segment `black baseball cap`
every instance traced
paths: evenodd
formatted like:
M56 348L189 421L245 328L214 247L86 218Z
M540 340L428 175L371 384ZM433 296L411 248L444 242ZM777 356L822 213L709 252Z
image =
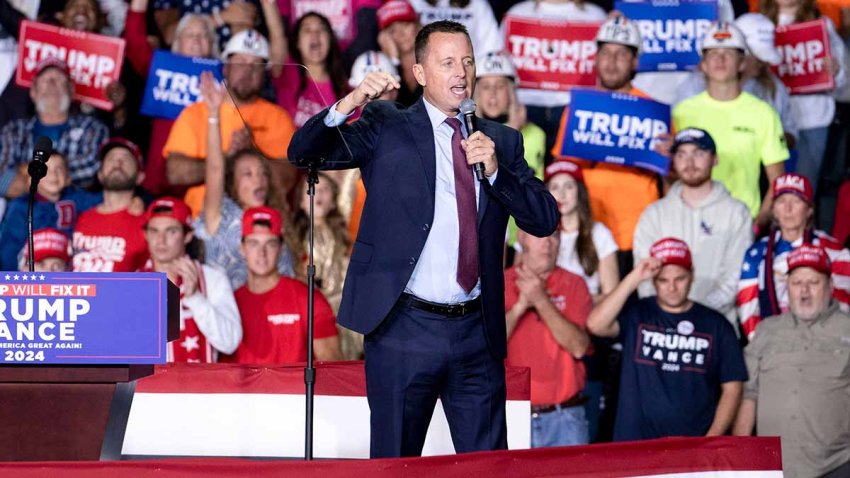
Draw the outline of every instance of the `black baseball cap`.
M709 152L712 154L716 154L716 145L710 134L705 130L697 128L687 128L678 132L675 136L673 144L671 148L671 154L675 154L679 146L685 144L693 144L698 148Z

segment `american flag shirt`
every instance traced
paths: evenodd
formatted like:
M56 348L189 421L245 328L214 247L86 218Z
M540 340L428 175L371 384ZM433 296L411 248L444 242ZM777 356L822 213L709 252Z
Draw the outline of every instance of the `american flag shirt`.
M758 324L763 320L759 297L759 291L765 288L766 280L765 262L768 246L768 236L755 243L747 250L742 265L736 300L739 318L746 336L751 339ZM832 262L833 296L843 311L850 311L850 251L844 248L833 238L822 231L814 230L811 242L824 248ZM787 253L803 244L803 238L790 242L781 238L781 232L777 230L771 238L775 241L773 267L772 271L778 305L782 313L787 312L789 307L787 283Z

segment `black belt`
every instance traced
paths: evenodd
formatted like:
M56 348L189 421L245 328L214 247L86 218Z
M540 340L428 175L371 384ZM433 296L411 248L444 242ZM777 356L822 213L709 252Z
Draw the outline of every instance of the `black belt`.
M588 402L589 398L581 393L578 393L565 401L558 404L548 405L532 406L531 409L532 414L543 414L552 412L563 409L570 408L582 405Z
M425 301L407 293L402 293L399 303L410 307L441 315L449 317L460 317L476 311L480 310L481 306L480 297L466 302L451 304L442 304Z

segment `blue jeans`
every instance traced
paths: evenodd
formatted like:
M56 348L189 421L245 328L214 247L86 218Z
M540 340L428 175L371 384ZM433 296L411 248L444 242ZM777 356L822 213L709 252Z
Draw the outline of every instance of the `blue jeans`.
M822 127L812 129L800 130L797 143L798 157L796 168L796 172L801 175L808 177L812 184L813 190L817 191L821 166L826 148L829 129L828 127Z
M588 423L586 419L584 406L581 405L564 409L559 409L551 412L540 414L532 414L531 421L531 448L562 446L579 445L588 444Z

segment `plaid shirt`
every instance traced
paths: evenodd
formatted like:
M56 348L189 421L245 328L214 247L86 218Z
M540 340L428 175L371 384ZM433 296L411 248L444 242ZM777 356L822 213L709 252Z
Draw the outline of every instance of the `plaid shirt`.
M105 142L109 134L108 127L93 117L71 114L68 119L67 127L57 143L53 145L55 151L62 153L66 158L70 175L74 185L83 188L88 187L93 183L100 165L97 155L100 145ZM32 153L34 144L33 131L36 121L36 116L29 119L21 119L10 122L0 131L0 173L3 177L0 181L0 195L5 195L12 179L7 173L16 169L20 164L29 162L32 158Z

